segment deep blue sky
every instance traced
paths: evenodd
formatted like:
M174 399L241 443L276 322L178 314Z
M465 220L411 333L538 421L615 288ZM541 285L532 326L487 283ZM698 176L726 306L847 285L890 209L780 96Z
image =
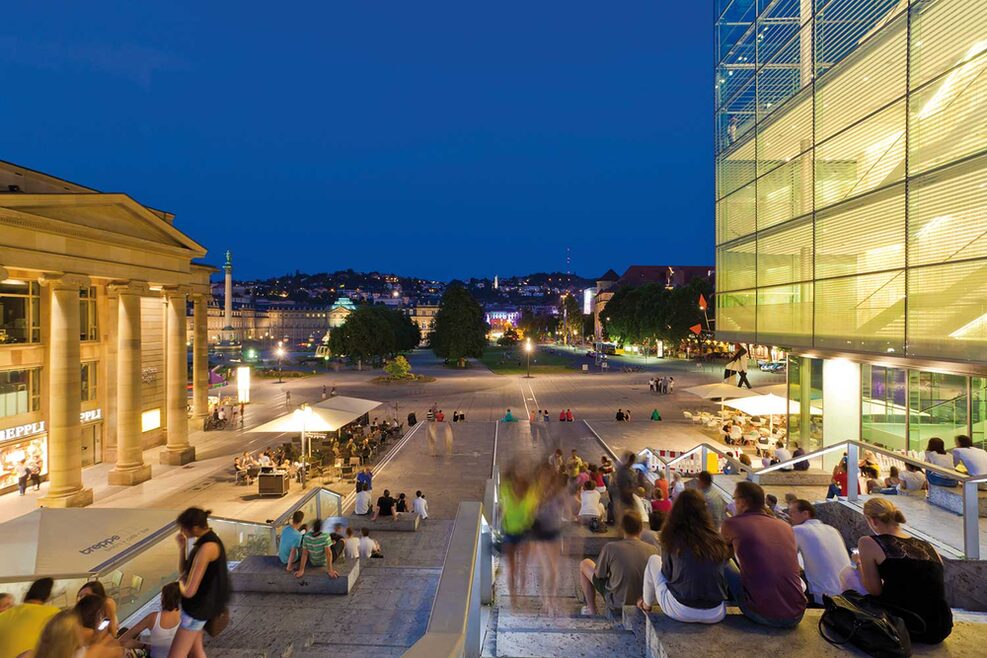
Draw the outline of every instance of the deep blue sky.
M375 269L443 279L564 269L564 247L572 247L572 271L588 277L638 264L703 264L712 262L712 1L623 0L609 4L591 0L268 2L19 2L4 7L0 30L0 61L3 83L1 158L107 191L124 191L145 204L177 213L177 225L210 250L208 260L218 265L225 248L233 249L238 277L267 276L291 270Z

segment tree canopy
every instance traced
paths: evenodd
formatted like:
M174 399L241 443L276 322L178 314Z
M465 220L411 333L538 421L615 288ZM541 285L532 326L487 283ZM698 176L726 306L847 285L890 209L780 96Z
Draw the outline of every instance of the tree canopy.
M603 324L610 339L620 343L649 344L657 340L675 342L688 337L691 326L698 324L705 326L703 311L699 307L700 293L709 299L712 292L709 282L702 279L696 279L686 285L670 290L664 286L654 283L632 288L628 287L617 290L608 302L602 315Z
M375 361L416 347L420 340L419 330L409 317L400 311L380 305L359 306L350 316L342 326L332 330L329 339L329 349L334 354L347 356L360 361Z
M442 298L429 339L429 344L436 355L442 358L456 360L462 367L467 357L479 358L487 344L486 334L488 329L481 306L475 301L466 289L459 285L449 285Z

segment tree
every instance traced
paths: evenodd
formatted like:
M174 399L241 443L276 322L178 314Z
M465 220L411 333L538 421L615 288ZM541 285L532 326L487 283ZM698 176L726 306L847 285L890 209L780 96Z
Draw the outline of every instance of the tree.
M695 279L688 284L671 290L662 285L653 283L634 288L620 288L605 306L603 322L609 338L619 344L628 343L651 345L660 340L675 344L689 335L691 326L705 322L699 303L700 293L709 299L712 291L710 283L704 279Z
M485 321L482 308L461 285L450 285L444 294L429 339L429 344L435 354L441 358L456 360L460 367L464 367L466 357L480 358L487 344L486 333L489 327Z
M333 354L349 356L361 365L364 360L375 362L401 351L407 351L418 345L420 334L416 325L403 312L383 306L361 306L349 315L345 323L331 332L329 339L329 348Z
M384 369L391 379L406 379L411 377L411 367L404 355L399 355L386 363Z
M561 319L561 330L564 344L568 345L571 341L573 336L579 336L582 329L583 321L581 309L579 303L573 295L569 294L565 294L562 298L559 308L559 316Z

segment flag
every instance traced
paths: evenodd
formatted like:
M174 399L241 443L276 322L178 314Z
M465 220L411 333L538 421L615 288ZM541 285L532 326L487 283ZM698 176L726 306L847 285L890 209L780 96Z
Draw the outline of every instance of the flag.
M697 335L700 335L702 331L702 326L701 324L697 324L690 327L690 331Z
M704 311L706 311L708 307L708 305L707 301L703 295L704 294L700 294L699 299L699 308Z

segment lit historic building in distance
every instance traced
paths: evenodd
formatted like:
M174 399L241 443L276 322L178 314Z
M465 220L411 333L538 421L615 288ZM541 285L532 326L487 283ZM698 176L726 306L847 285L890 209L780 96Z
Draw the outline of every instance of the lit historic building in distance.
M105 461L116 463L108 478L110 484L131 485L150 479L151 467L143 461L142 450L162 444L161 463L183 464L195 458L187 439L188 343L194 350L193 413L200 417L208 413L206 309L211 268L193 262L207 251L175 227L173 215L140 204L125 194L104 193L7 163L0 163L0 492L16 488L18 466L35 463L51 486L40 504L50 507L82 506L92 502L92 492L82 486L82 466ZM194 307L193 333L187 336L187 307Z
M787 346L794 351L789 373L790 399L802 401L800 415L790 419L791 437L809 448L847 438L861 438L895 448L923 449L928 437L966 434L983 443L987 396L987 136L987 12L983 3L966 0L784 0L777 2L717 0L715 87L717 334L720 339Z

